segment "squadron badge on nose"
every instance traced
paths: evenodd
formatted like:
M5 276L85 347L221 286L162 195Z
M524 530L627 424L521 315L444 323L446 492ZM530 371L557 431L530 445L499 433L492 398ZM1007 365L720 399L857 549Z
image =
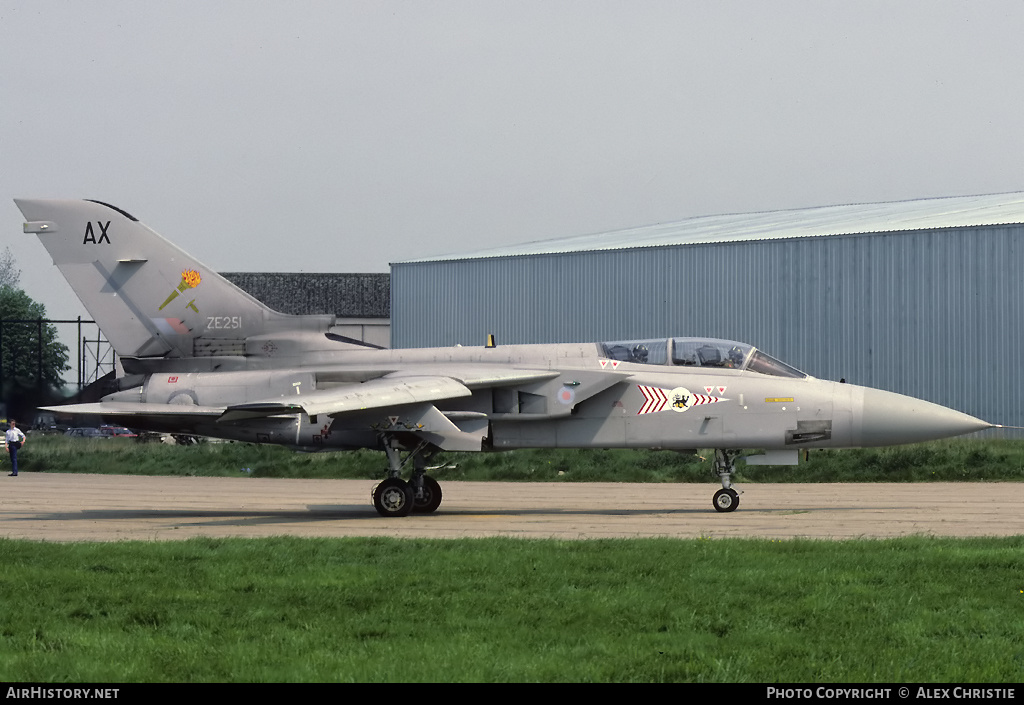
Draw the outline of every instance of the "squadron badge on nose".
M679 387L670 390L644 385L637 386L645 400L637 414L655 413L668 409L681 413L695 406L720 402L725 398L704 394L693 394L687 388Z

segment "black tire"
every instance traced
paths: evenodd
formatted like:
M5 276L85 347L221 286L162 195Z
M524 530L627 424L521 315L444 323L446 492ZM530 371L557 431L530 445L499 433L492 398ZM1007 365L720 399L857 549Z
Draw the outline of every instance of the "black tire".
M436 480L429 476L424 475L423 479L422 496L416 496L414 490L414 502L412 511L416 513L432 513L439 507L442 497L442 492L439 484Z
M382 517L404 517L409 515L414 505L413 490L409 484L398 478L388 478L376 486L372 494L374 507Z
M713 505L717 512L733 512L739 505L739 497L737 493L731 489L722 489L715 493L713 500Z

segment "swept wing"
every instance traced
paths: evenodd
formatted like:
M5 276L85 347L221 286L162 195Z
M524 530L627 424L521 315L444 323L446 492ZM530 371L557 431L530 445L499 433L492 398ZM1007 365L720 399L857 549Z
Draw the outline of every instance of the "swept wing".
M434 376L424 377L392 377L388 376L357 384L353 384L297 395L293 397L269 399L228 406L221 417L220 421L233 421L270 415L302 413L312 417L322 414L334 416L348 412L378 409L470 396L472 392L463 384L449 377Z

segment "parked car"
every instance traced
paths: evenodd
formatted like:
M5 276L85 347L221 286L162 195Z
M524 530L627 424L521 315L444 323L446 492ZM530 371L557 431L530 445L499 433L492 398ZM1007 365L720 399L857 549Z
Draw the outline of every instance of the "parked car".
M120 426L104 425L99 428L101 434L107 437L125 437L134 438L138 435L126 427Z
M78 428L70 428L63 434L70 437L89 438L103 438L107 437L98 428L84 427Z
M67 425L52 424L47 426L37 427L30 430L34 433L38 433L46 435L58 435L65 434L69 429Z

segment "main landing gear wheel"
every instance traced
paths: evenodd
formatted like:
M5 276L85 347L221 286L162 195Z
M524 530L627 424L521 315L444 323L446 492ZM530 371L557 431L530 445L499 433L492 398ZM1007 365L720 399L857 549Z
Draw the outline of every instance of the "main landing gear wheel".
M737 492L730 488L720 490L714 494L713 505L718 512L730 512L735 510L739 505L739 497Z
M388 517L406 517L412 511L414 504L414 495L412 487L406 482L398 478L387 478L375 487L372 496L374 507L381 516Z
M409 438L402 438L390 433L381 433L381 443L388 459L388 478L379 484L373 491L373 504L380 515L386 517L404 517L413 512L420 513L430 513L435 511L441 503L442 493L438 482L425 474L426 462L441 449L424 440L419 440L402 458L402 451L410 445L403 446L403 441L408 444ZM413 468L410 480L406 482L400 479L402 471L411 464Z
M417 487L413 486L413 506L412 511L415 513L433 513L439 506L442 499L442 493L439 483L433 478L426 475L422 475L422 483L421 487ZM416 480L414 477L413 483L415 486Z

